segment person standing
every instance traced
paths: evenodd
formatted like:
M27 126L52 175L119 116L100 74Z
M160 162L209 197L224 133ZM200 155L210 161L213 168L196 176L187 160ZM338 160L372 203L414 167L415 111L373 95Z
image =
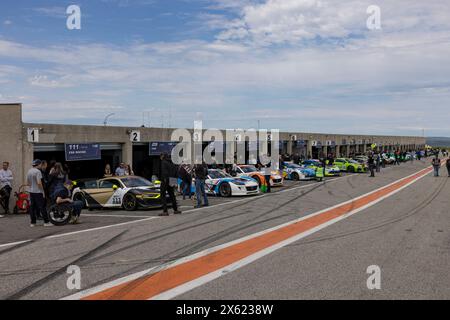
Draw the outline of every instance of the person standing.
M271 182L270 184L271 176L271 164L269 164L263 168L263 172L265 180L266 188L266 193L271 193Z
M182 190L183 200L185 200L187 195L191 200L192 196L191 192L192 180L192 170L188 163L184 163L180 166L179 175L180 180L181 178L182 184Z
M434 159L433 157L432 164L432 165L434 169L434 177L439 177L439 170L441 166L441 162L438 155L436 155Z
M207 198L206 187L206 180L208 176L208 170L207 165L203 162L204 163L195 165L194 170L195 184L196 190L197 204L196 208L200 208L202 205L202 197L203 199L203 206L205 207L209 206L208 197Z
M177 202L176 199L173 185L171 182L172 178L176 178L177 174L177 170L174 164L168 159L168 154L164 153L160 155L161 164L160 165L160 172L159 176L161 181L160 191L161 199L163 207L163 213L159 216L167 216L169 215L167 207L167 202L166 195L168 194L172 203L172 207L174 211L174 214L181 214L181 211L178 210Z
M53 226L49 221L49 219L46 208L44 189L42 182L42 174L40 170L41 166L41 160L37 159L33 161L32 168L28 171L27 176L27 183L29 187L31 206L30 214L31 222L30 226L35 228L37 216L40 214L44 221L44 227L49 227Z
M128 176L134 176L134 172L130 164L128 164L124 167L126 167L125 171L125 175Z
M110 164L106 164L104 171L104 173L103 177L105 178L109 178L113 176L112 173L111 169L111 165Z
M13 176L12 172L9 168L9 162L3 162L2 170L0 170L0 191L3 195L4 200L4 204L5 214L9 214L9 207L10 197L12 190L12 186ZM0 218L5 217L2 215L0 215Z
M381 169L380 170L381 166L381 157L379 153L376 156L376 161L375 159L376 165L376 172L379 173Z
M63 185L68 179L68 175L64 169L64 168L62 164L58 162L53 167L48 177L48 194L51 198L52 197L56 187L59 185Z
M375 177L375 161L373 155L371 155L373 154L369 155L368 162L370 173L370 177Z
M125 163L121 162L123 163L120 163L119 168L118 166L116 170L115 171L115 176L122 177L127 175L126 167Z

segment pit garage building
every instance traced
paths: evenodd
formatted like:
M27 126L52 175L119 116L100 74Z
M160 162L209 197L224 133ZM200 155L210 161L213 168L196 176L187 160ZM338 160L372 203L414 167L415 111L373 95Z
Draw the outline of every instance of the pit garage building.
M175 129L159 128L65 125L22 123L22 104L0 104L0 162L8 161L15 177L13 189L17 190L20 185L24 184L27 171L30 167L33 159L63 162L69 166L71 179L92 178L102 177L106 163L110 164L113 171L120 162L131 164L136 174L149 178L159 170L159 152L170 147L170 136ZM329 153L344 157L355 154L365 153L375 142L381 150L409 150L425 147L425 137L387 136L344 135L291 132L280 132L280 153L295 154L314 157ZM82 156L78 156L77 152L71 152L70 148L74 151L78 148L85 148Z

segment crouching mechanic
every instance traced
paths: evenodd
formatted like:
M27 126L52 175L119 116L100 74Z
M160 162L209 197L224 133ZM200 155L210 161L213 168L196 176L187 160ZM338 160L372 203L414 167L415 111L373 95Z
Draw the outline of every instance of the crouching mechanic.
M72 181L67 181L59 187L57 187L53 195L54 195L55 202L58 206L64 204L69 206L72 210L72 220L68 223L75 224L80 223L79 219L83 206L84 205L82 201L73 201L71 198L71 191L74 185Z

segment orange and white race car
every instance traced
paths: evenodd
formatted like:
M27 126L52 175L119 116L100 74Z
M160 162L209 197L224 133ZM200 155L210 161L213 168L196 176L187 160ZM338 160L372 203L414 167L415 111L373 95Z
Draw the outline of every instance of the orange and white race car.
M254 165L236 165L233 169L232 174L238 177L243 176L247 176L252 178L257 181L260 187L264 185L265 185L265 178L263 174L259 171L257 169ZM283 185L283 179L281 175L280 176L278 172L274 171L273 171L271 175L270 181L271 187L278 187Z

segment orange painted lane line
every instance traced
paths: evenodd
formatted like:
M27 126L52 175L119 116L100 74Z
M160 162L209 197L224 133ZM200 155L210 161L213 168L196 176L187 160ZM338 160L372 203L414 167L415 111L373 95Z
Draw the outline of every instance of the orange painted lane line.
M145 300L211 273L232 264L258 252L333 220L376 201L396 191L417 179L431 172L432 168L427 168L415 174L368 194L320 213L280 228L219 250L180 264L134 280L120 284L82 298L86 300Z

